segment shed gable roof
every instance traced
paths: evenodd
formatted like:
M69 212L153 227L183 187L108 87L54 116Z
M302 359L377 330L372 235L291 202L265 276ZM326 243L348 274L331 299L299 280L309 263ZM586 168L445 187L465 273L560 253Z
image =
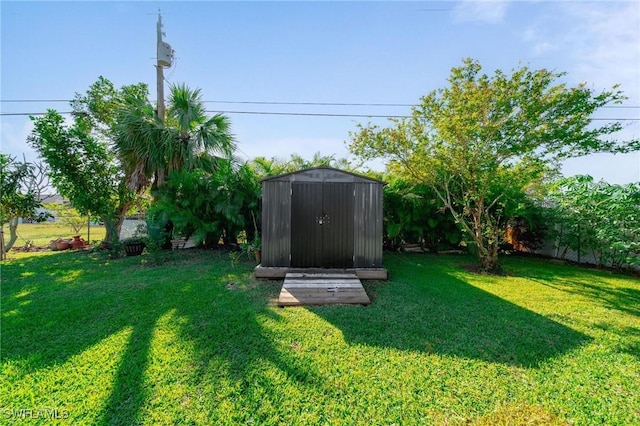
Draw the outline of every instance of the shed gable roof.
M353 173L329 167L314 167L316 168L305 169L298 171L262 179L261 182L271 182L275 181L284 182L342 182L349 183L353 182L358 183L375 183L385 185L386 183L382 181Z

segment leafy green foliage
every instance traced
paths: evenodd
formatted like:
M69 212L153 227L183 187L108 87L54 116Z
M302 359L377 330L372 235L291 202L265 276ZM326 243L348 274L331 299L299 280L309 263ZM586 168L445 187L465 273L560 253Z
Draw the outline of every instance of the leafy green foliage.
M35 128L29 140L50 165L52 181L60 193L68 198L81 214L100 215L108 227L107 239L113 243L118 237L124 214L134 207L142 205L142 196L154 182L158 186L165 182L167 174L173 171L203 169L211 172L218 167L219 159L213 155L219 153L229 157L235 145L229 131L229 119L220 115L208 118L198 90L191 90L183 85L172 86L166 120L160 121L148 99L148 87L144 84L128 85L118 89L107 79L100 77L89 89L85 95L77 95L72 104L74 111L73 125L66 126L61 116L53 110L43 117L34 119Z
M598 264L622 268L640 264L640 191L640 184L614 185L603 181L594 182L592 176L577 176L558 181L550 195L550 199L554 206L553 210L556 215L558 233L557 238L560 257L564 258L569 248L579 255L591 254Z
M124 183L124 177L106 141L97 139L86 133L78 122L69 126L65 125L63 117L54 110L49 110L43 117L33 118L34 129L28 140L49 165L51 181L61 195L69 199L72 205L83 215L93 214L102 218L107 226L107 241L117 238L120 223L119 216L132 206L133 196Z
M250 165L256 174L261 178L296 172L302 170L317 167L330 167L348 171L355 171L356 167L350 163L347 159L342 158L336 159L334 155L323 155L319 152L315 152L311 159L306 159L297 154L293 154L286 160L273 157L269 159L262 157L257 157L252 160Z
M25 190L30 173L30 164L26 162L19 162L13 157L0 153L0 228L9 222L10 238L5 244L3 232L1 236L2 240L0 259L4 259L6 252L11 249L17 239L18 218L33 218L37 216L36 211L41 204L33 190Z
M590 117L598 108L625 99L616 86L610 91L595 93L583 84L573 88L558 82L565 74L544 70L531 70L525 66L515 70L509 76L498 69L491 77L482 73L479 62L467 58L461 67L453 67L449 80L449 87L432 91L413 109L411 119L391 119L391 127L360 126L351 135L350 151L364 159L379 157L388 159L388 171L430 185L476 249L482 269L489 271L498 270L498 249L508 222L522 203L523 196L556 169L557 161L564 158L596 152L624 152L640 149L640 141L622 142L607 137L622 128L621 123L611 123L595 128Z
M0 194L1 198L0 209L0 224L4 225L12 219L22 217L28 218L35 215L36 208L40 205L33 192L23 192L23 188L29 175L29 163L16 161L13 157L0 153Z
M191 236L198 242L205 242L205 244L215 246L221 237L226 244L236 243L238 234L242 231L253 238L253 231L258 227L254 221L259 208L260 186L255 175L247 165L241 165L235 170L230 162L220 161L216 173L209 173L202 170L188 171L175 171L170 174L166 184L157 190L155 202L150 216L163 217L172 222L174 235Z
M50 203L43 206L48 210L56 213L56 220L62 224L70 227L74 234L79 234L83 228L87 227L88 217L80 214L76 209L67 204Z
M433 190L425 184L417 184L392 176L383 176L387 184L384 188L383 202L385 242L386 248L394 250L404 243L420 243L431 251L448 248L457 247L463 238L451 215L446 215L443 207Z
M147 188L152 181L154 187L161 187L170 173L181 170L191 171L198 169L213 171L216 166L216 154L229 159L235 147L235 143L230 132L230 123L228 118L220 114L208 117L198 89L192 90L184 85L172 85L170 91L166 119L163 121L158 118L153 107L146 98L137 98L127 107L118 110L113 130L117 150L123 162L129 184L133 188Z
M143 84L125 86L118 90L106 79L100 77L87 91L84 95L77 94L72 104L73 110L73 123L66 124L64 118L54 110L49 110L41 117L31 117L34 123L34 129L27 140L48 164L51 181L60 194L67 197L80 214L100 216L108 230L104 241L111 242L117 240L124 214L135 205L142 188L131 188L128 184L128 177L113 149L113 128L118 110L147 95L147 87Z

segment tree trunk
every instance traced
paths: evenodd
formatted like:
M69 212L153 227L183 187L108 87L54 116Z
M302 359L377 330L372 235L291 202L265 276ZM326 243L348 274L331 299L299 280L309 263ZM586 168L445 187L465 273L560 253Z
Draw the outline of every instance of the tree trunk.
M498 262L498 239L494 237L492 243L484 238L481 217L483 210L484 203L482 202L471 211L472 219L470 224L463 215L456 211L451 200L451 196L447 185L445 185L445 193L443 194L438 190L437 186L431 185L432 188L448 210L452 214L458 225L472 238L476 248L480 267L484 272L491 273L501 273L501 268ZM497 232L492 233L497 237Z
M493 247L485 253L478 251L479 260L482 271L491 274L499 274L503 271L498 261L498 255L497 244L494 250Z
M118 215L115 219L107 216L103 216L103 220L106 230L106 234L104 239L103 244L110 246L115 243L119 240L121 230L124 219L124 215Z
M2 226L0 226L0 261L5 260L6 260L6 255L4 247L4 230Z
M479 218L480 213L476 214L474 214L474 222L473 220L474 232L473 237L476 245L478 258L481 270L486 273L493 274L500 274L502 270L499 264L498 254L499 252L499 231L494 223L486 225L491 228L487 230L489 235L486 239L482 226L482 222Z
M8 253L8 252L13 246L17 240L18 236L17 237L18 218L11 218L9 221L9 226L10 236L9 240L4 246L4 254Z

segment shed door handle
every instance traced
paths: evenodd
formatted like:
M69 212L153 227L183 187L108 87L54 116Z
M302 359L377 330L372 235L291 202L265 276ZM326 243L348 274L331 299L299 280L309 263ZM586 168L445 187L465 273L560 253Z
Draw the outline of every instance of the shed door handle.
M328 215L323 215L325 216L317 217L316 216L316 221L319 225L328 224L330 223L330 219Z

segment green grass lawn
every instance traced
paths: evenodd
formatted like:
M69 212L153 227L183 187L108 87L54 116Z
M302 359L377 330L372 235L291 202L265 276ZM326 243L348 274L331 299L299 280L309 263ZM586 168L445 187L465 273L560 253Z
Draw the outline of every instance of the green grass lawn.
M63 225L59 223L45 222L36 224L19 224L17 230L18 238L13 247L24 247L27 241L31 241L36 247L48 247L51 240L60 238L67 239L77 234L68 226ZM106 232L104 226L92 225L90 229L90 236L87 235L87 227L85 226L80 232L81 237L89 242L96 241L101 241L104 237ZM7 225L3 229L6 242L9 238L9 230Z
M274 305L281 282L257 282L251 278L251 263L232 264L227 254L211 251L189 250L168 253L169 260L161 266L151 266L149 256L111 260L89 252L44 252L2 263L2 315L0 401L3 419L43 416L36 421L49 424L48 415L59 415L74 424L343 424L347 425L398 424L640 424L640 279L580 268L535 259L505 258L506 277L480 276L465 271L472 258L414 254L385 256L391 280L364 284L373 304L366 306L335 306L304 308L279 308Z

